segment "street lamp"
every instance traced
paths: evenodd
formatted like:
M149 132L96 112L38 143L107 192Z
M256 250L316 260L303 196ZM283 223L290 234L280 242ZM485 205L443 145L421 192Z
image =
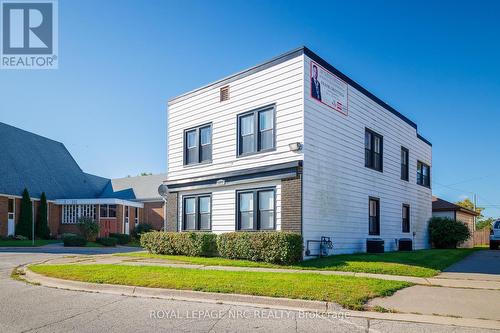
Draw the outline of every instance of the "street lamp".
M168 189L167 185L163 184L161 184L158 188L158 192L159 194L162 198L164 202L164 214L163 225L163 229L166 233L167 229L166 222L167 216L166 211L167 213L167 201Z

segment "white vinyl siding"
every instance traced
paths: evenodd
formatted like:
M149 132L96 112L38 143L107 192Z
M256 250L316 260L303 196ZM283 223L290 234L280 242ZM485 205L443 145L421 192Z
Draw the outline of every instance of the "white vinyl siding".
M230 83L231 99L220 103L220 87L209 87L187 99L170 103L168 109L168 179L173 180L207 175L217 173L301 160L303 154L295 152L291 152L288 145L294 142L303 142L303 55L269 68ZM275 147L272 151L237 157L237 116L261 107L275 104L275 111L274 125ZM206 124L212 122L212 164L183 166L183 136L185 130Z
M294 161L303 160L303 184L302 203L304 240L318 240L323 236L333 238L334 254L365 251L366 240L369 236L369 197L379 198L380 238L385 239L385 250L396 250L396 238L415 237L415 248L428 248L427 222L431 215L431 189L416 184L417 159L432 167L432 148L418 137L415 128L353 87L348 87L348 116L310 98L310 59L303 54L229 83L231 93L229 100L220 103L220 86L209 86L168 103L168 181L186 179ZM211 192L212 198L212 231L218 233L236 230L237 219L236 191L276 186L276 230L281 230L281 181L249 182L242 185L218 185L207 189L179 192L179 230L182 230L182 205L184 196ZM274 105L274 124L275 150L238 157L238 116L269 105ZM183 131L212 122L212 163L203 165L183 165ZM384 138L380 151L383 155L383 169L378 171L365 167L365 131L366 127ZM401 179L401 146L409 150L409 182ZM410 234L402 232L402 203L410 206ZM296 152L290 151L289 143L303 143L303 150ZM254 129L253 134L270 129L265 126Z
M427 222L431 215L431 190L416 184L416 168L418 159L431 166L431 147L417 137L416 129L351 86L348 87L348 112L347 116L313 100L310 96L310 81L309 76L310 60L306 55L305 60L304 129L303 218L304 240L313 239L319 240L321 236L333 237L334 253L344 253L365 251L366 240L369 236L368 223L368 207L369 197L380 198L380 236L385 242L386 250L396 250L395 238L409 237L401 231L401 208L403 203L410 205L411 231L416 233L415 248L428 248ZM383 136L383 172L373 170L365 167L365 127ZM401 145L409 149L409 182L401 179Z
M183 204L184 198L199 194L211 194L211 212L212 226L211 230L216 233L236 231L237 211L236 203L237 199L237 191L251 190L263 188L275 188L275 219L276 230L281 230L281 183L278 179L277 181L259 182L242 185L224 186L196 191L189 191L179 192L178 211L179 230L182 230L183 222Z

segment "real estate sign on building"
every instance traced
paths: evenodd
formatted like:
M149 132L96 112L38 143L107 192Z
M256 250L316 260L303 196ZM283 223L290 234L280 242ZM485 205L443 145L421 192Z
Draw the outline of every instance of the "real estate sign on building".
M315 62L311 61L310 79L311 81L311 97L324 104L346 115L348 114L348 104L347 100L348 92L348 84Z

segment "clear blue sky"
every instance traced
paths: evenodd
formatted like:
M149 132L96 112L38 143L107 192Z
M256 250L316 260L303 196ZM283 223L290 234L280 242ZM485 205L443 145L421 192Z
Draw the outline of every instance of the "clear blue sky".
M477 192L480 205L488 205L487 215L500 216L500 106L500 1L416 1L412 4L408 1L198 1L81 1L59 0L59 69L50 71L0 71L0 121L64 142L84 171L108 177L135 175L143 171L158 173L166 171L166 103L169 98L266 60L301 45L307 46L382 99L417 123L421 133L433 143L433 188L435 195L454 201Z

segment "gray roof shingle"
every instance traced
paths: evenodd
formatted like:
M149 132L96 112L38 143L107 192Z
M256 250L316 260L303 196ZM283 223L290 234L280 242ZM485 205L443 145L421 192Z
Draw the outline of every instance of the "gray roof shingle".
M24 188L28 189L31 197L39 198L42 192L46 193L48 199L87 198L93 198L98 196L109 181L108 179L84 173L62 143L23 130L0 122L0 194L21 195Z
M159 184L160 186L167 177L167 174L158 174L154 175L131 177L112 179L106 186L100 197L113 198L128 200L162 200L157 191Z

